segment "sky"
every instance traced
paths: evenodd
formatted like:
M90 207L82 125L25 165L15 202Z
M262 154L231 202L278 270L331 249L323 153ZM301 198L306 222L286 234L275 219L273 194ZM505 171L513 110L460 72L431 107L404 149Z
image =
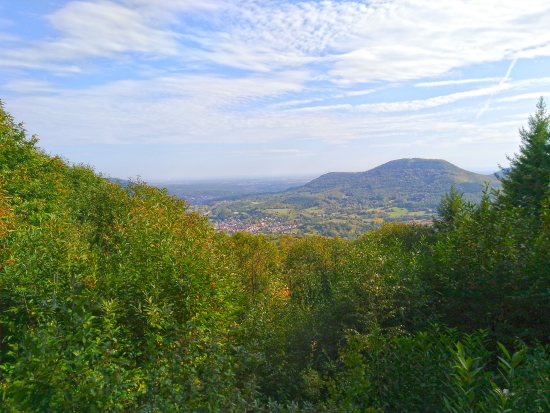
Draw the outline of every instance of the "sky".
M519 127L526 126L540 96L550 99L550 2L546 0L378 0L367 1L191 0L94 0L72 1L1 0L0 5L0 100L17 121L23 121L29 134L37 134L40 146L75 163L84 163L109 176L124 178L139 176L150 181L230 177L317 174L334 171L364 171L394 159L418 157L444 159L460 167L480 173L494 171L520 148Z

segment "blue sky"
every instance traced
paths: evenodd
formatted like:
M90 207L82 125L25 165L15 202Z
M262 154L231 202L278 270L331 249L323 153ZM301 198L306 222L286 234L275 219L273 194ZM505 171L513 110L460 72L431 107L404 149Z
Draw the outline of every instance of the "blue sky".
M98 171L121 178L140 176L147 180L171 180L229 176L284 175L366 170L388 161L405 157L440 158L476 172L491 171L519 149L518 129L534 111L538 96L550 97L550 3L546 0L375 0L371 1L183 0L57 1L5 0L0 3L0 97L8 111L40 137L40 146L71 161L92 164Z

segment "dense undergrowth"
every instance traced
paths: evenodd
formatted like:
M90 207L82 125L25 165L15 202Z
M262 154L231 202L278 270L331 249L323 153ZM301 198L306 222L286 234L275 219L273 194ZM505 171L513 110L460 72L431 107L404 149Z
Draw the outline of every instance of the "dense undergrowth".
M274 242L265 237L239 233L232 237L216 234L203 217L188 212L184 202L137 181L124 188L99 176L88 166L72 165L37 148L36 141L0 107L0 211L1 411L10 412L378 412L550 412L550 193L550 143L547 118L542 101L527 130L522 130L523 146L503 180L503 193L488 193L478 205L466 204L454 189L442 200L434 226L387 224L352 241L319 237L291 238L282 236Z

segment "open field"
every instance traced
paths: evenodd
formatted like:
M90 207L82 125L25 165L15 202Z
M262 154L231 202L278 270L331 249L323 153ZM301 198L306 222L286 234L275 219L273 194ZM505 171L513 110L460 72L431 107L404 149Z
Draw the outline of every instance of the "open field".
M359 210L346 209L340 210L328 210L316 206L303 209L279 204L274 207L268 204L256 201L221 201L206 205L196 205L190 204L191 210L210 217L209 222L214 226L222 230L235 228L252 233L291 233L297 235L315 235L338 236L342 238L351 239L365 232L378 227L385 222L418 222L425 223L431 220L433 212L425 210L417 211L411 211L406 208L389 206L385 207L368 208ZM277 226L259 226L260 222L272 219L277 222ZM292 231L285 227L292 226ZM273 230L273 228L283 228L280 230Z

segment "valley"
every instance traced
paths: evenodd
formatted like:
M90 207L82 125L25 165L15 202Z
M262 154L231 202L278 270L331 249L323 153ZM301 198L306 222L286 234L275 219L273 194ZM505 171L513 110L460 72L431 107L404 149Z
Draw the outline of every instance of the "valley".
M413 222L421 224L430 223L442 196L454 185L463 196L463 200L475 203L480 200L485 187L498 189L500 184L495 176L478 174L464 170L443 160L413 158L392 161L367 171L358 173L327 173L300 186L287 188L275 193L252 193L213 197L196 202L188 198L191 210L209 218L209 222L219 230L231 233L242 231L257 234L319 235L352 239L367 231L378 228L385 222ZM209 189L202 192L197 184L194 188L195 196L203 196ZM226 185L225 193L238 192ZM167 190L177 196L177 191L168 185Z

